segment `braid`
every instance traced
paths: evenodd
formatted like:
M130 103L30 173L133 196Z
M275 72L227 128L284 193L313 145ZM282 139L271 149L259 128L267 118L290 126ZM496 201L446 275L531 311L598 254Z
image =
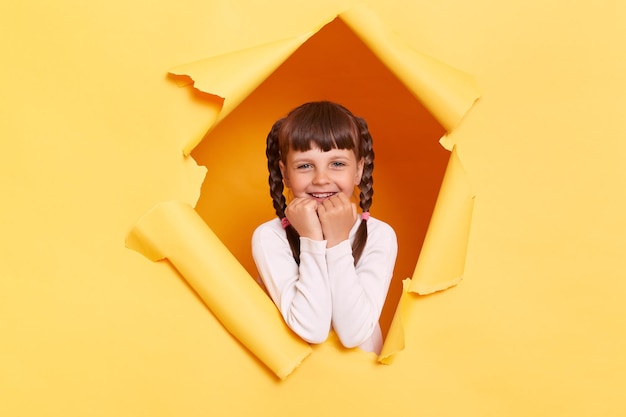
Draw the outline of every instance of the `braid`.
M266 149L267 163L269 174L269 179L270 195L272 198L274 208L278 217L283 218L286 205L286 200L283 194L284 187L282 174L280 170L280 152L278 136L278 132L282 124L283 119L276 121L267 137Z
M355 117L358 124L361 144L361 155L364 160L363 172L359 186L360 192L360 200L359 204L363 212L369 212L372 202L372 197L374 193L373 188L374 153L373 148L372 138L369 132L367 124L365 120L359 117ZM363 219L360 224L355 236L353 247L353 256L355 265L357 264L365 247L368 235L367 230L367 220Z
M284 119L279 119L273 126L267 137L266 148L266 152L269 175L268 179L270 190L270 194L276 214L281 221L285 216L286 200L283 193L284 189L283 178L279 163L281 159L279 141L279 132ZM290 225L285 228L286 233L295 261L299 266L299 259L300 249L299 236L294 227Z
M367 123L361 118L357 118L360 130L362 156L364 159L364 163L363 172L359 186L360 192L360 206L363 212L368 212L372 204L372 198L374 193L373 188L373 178L374 160L373 141L368 129Z

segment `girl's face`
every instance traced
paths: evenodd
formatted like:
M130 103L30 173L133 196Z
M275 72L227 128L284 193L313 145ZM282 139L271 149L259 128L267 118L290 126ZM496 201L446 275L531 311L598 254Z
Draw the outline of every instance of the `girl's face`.
M280 167L286 187L290 189L295 198L310 198L320 202L338 193L344 193L349 199L353 195L354 187L360 183L363 170L363 160L357 161L355 154L352 150L344 149L332 149L325 152L314 144L310 150L304 151L290 150L287 155L285 163L280 162Z

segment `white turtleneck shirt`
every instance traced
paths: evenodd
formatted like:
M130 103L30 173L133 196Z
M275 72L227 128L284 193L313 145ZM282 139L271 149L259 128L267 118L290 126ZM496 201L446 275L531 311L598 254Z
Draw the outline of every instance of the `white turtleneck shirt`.
M360 219L353 225L348 239L331 248L326 248L326 242L300 238L300 265L296 264L285 233L278 218L262 224L254 231L252 239L252 253L261 278L269 294L281 313L288 326L303 339L311 343L323 343L333 328L344 347L358 347L364 350L379 353L382 346L382 336L379 319L392 277L397 254L397 240L394 230L386 223L371 217L367 220L368 238L359 262L355 267L351 247Z

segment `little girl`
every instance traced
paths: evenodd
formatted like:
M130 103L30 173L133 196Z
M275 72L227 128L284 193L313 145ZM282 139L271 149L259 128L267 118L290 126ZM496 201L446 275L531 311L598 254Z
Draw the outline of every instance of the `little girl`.
M253 256L262 280L289 327L309 343L324 343L332 327L345 347L359 347L364 350L380 353L382 338L379 319L392 276L397 253L396 235L389 225L368 215L373 193L372 176L374 155L371 138L366 122L339 104L323 101L303 104L275 123L268 135L266 153L268 160L270 193L278 218L259 225L252 237ZM361 214L357 214L356 205L350 201L359 185ZM285 185L293 196L288 205L283 192Z

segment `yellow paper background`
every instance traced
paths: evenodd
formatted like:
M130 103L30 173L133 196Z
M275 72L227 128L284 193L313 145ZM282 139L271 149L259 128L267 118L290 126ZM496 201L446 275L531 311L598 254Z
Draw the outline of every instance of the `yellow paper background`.
M1 143L0 333L0 415L318 415L332 411L337 415L623 415L626 410L621 398L626 368L625 347L626 241L625 156L626 60L626 6L616 2L528 2L454 1L430 2L368 1L369 6L396 34L417 49L476 76L483 96L453 136L476 197L463 283L449 290L428 296L407 295L404 303L405 349L389 366L376 365L366 353L344 351L332 341L317 347L292 376L280 383L220 325L168 263L152 263L124 246L125 237L139 216L161 201L196 202L205 171L180 151L211 124L219 107L201 94L178 88L165 72L179 64L309 32L356 2L316 2L188 1L174 5L115 1L97 5L64 0L52 3L32 0L0 5Z

